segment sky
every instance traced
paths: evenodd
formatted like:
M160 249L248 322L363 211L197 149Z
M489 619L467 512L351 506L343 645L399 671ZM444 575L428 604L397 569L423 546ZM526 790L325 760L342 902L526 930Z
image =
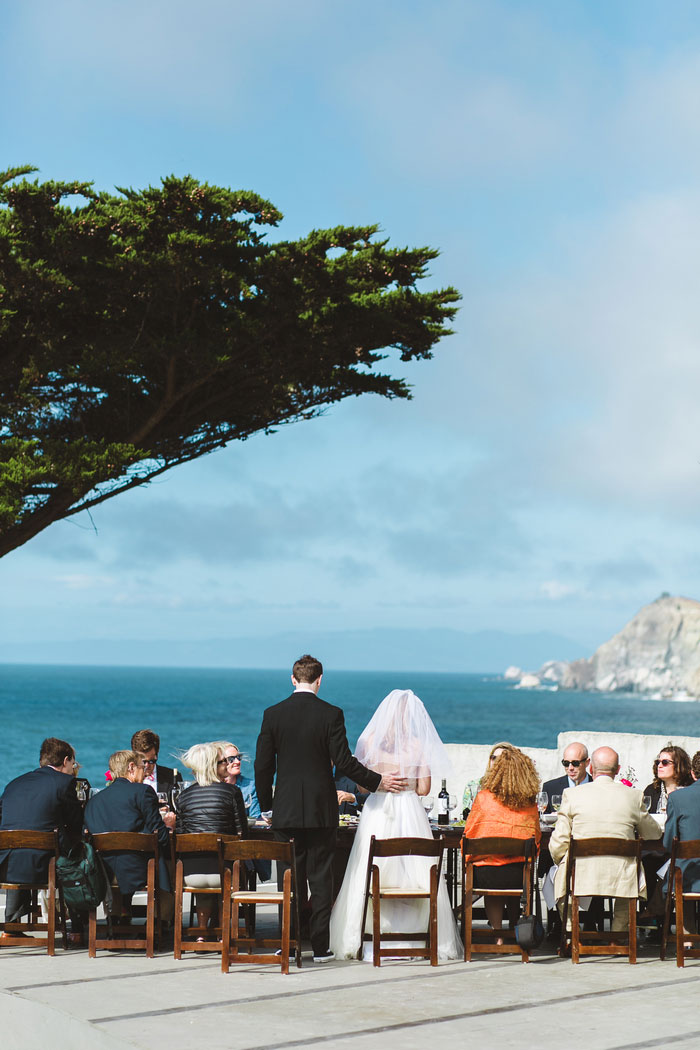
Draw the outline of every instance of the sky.
M414 386L411 402L367 397L334 405L323 417L230 446L68 521L57 523L0 562L4 643L41 659L44 645L109 638L128 660L132 640L182 642L271 636L293 629L309 633L388 629L557 633L590 652L663 591L700 599L700 414L700 298L698 294L700 239L700 14L695 3L634 0L373 2L182 0L62 0L6 0L0 54L2 167L33 163L42 178L93 180L98 189L155 184L170 172L260 193L281 209L286 219L271 239L297 237L314 228L377 222L394 245L431 245L441 250L424 287L456 286L463 296L453 335L437 345L432 361L391 366Z

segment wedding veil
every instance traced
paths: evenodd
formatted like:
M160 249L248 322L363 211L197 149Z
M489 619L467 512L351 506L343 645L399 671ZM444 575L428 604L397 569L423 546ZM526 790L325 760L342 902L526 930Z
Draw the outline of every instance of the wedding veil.
M446 750L422 701L410 690L393 690L384 699L359 737L354 754L362 764L375 771L384 774L398 771L399 775L412 779L417 779L431 776L433 781L450 776L451 766Z

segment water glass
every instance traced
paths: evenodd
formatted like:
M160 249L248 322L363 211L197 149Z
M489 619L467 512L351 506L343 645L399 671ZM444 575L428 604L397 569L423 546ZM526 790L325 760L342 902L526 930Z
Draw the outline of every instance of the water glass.
M434 798L431 796L424 796L422 799L422 803L427 815L433 810L434 804Z
M560 808L562 801L562 795L558 794L553 794L551 800L553 809L558 812Z
M652 800L650 795L644 795L642 799L642 807L645 813L649 813L650 811Z

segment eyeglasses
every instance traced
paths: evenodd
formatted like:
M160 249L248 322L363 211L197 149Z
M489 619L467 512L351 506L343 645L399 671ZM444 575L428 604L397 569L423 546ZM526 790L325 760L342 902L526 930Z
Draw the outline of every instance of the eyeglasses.
M143 761L144 767L148 765L155 765L157 762L157 755L156 758L152 759L144 759Z
M663 766L674 765L674 764L673 760L669 759L657 759L657 765L659 766Z
M578 768L582 763L587 761L582 759L576 760L569 760L563 759L561 764L565 769L569 766L574 766L572 767Z
M240 753L232 756L227 756L225 760L227 764L231 764L235 762L240 762L241 758Z
M228 760L225 758L219 758L221 759L217 760L217 764L228 764Z

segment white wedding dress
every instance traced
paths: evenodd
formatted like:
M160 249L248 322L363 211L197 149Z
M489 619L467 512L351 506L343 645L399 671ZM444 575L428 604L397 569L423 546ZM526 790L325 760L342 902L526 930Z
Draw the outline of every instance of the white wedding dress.
M397 794L378 792L369 796L363 808L342 886L333 908L330 923L330 946L337 958L357 958L361 943L361 928L370 838L411 837L432 838L432 831L420 797L416 793L414 780L409 782L409 789ZM427 900L408 900L404 901L381 901L381 932L416 932L428 929L429 905ZM418 857L378 858L381 880L388 885L429 887L429 871L434 859ZM462 958L463 950L449 900L443 866L438 893L438 957L442 960ZM363 960L372 960L372 945L370 940L363 947ZM419 942L408 940L404 942L391 941L387 945L419 946ZM371 932L371 899L367 911L366 930Z

